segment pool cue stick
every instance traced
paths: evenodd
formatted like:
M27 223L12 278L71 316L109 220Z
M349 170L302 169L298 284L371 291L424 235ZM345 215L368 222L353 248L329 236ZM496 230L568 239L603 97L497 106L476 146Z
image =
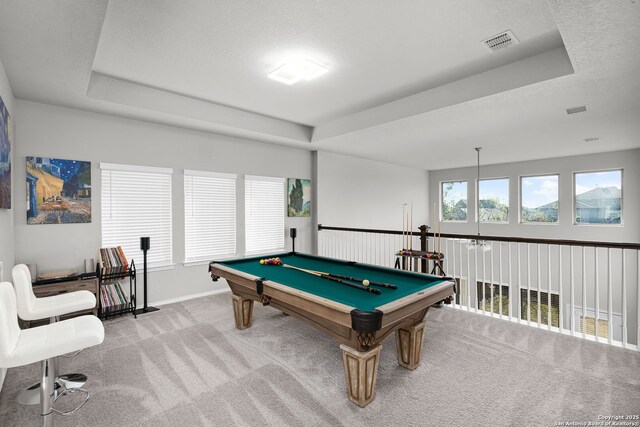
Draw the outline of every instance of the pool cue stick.
M409 239L410 241L409 232L409 208L407 208L407 231L406 236L407 234L406 241L407 239L405 249L409 251ZM406 270L410 270L411 257L407 256L403 259L405 259L405 266Z
M437 234L437 224L434 222L433 231L433 248L434 254L437 250L437 244L436 240ZM433 206L433 221L435 221L436 221L436 203L434 203Z
M405 207L403 203L402 208L402 242L402 246L404 246L404 223Z
M441 252L441 222L442 222L439 217L438 222L438 254L442 253Z
M402 207L402 236L401 251L398 252L402 254L404 250L404 225L405 209L405 205L403 202ZM403 255L399 255L403 258L397 258L397 262L401 263L404 259L405 258L401 256ZM399 264L399 267L402 268L402 264Z
M406 209L407 205L408 204L404 203L405 209L403 213L404 218L403 221L404 235L403 246L403 250L409 249L408 248L408 238L407 233L408 225L407 214L408 216L407 207Z
M381 282L369 281L369 286L377 286L392 289L397 289L397 286L395 285ZM335 277L341 279L348 280L356 282L361 282L365 281L362 279L346 276L335 274L329 273L326 275L333 277Z
M308 269L302 269L306 271L334 277L341 279L362 283L366 279L363 279L342 275L326 272L319 271ZM397 289L397 286L395 285L381 282L369 281L369 286L378 286L387 288L392 289Z
M363 285L358 284L349 282L327 275L318 273L308 270L289 265L283 263L283 267L293 269L313 275L319 277L334 281L354 288L369 292L377 295L382 294L380 290L367 287Z
M413 248L413 203L411 203L410 208L410 213L411 211L410 218L411 218L410 225L410 250L414 249Z

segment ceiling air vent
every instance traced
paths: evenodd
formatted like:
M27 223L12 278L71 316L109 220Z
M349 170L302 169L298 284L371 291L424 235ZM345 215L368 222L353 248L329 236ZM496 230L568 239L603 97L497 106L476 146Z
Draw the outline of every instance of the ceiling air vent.
M580 107L575 107L566 109L567 114L570 114L568 115L584 112L587 110L586 106L578 106Z
M503 50L509 47L520 43L512 32L509 30L491 37L487 39L482 42L487 48L493 52Z

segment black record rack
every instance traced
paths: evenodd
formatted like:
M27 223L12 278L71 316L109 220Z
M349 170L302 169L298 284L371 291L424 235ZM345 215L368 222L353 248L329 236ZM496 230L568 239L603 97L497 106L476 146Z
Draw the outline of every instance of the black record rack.
M131 313L137 318L135 311L136 307L136 268L133 259L128 267L125 271L113 271L113 269L106 269L99 264L97 269L98 285L98 317L101 319L106 319L125 314ZM126 285L122 287L120 281L125 281L128 277L128 296L125 291Z

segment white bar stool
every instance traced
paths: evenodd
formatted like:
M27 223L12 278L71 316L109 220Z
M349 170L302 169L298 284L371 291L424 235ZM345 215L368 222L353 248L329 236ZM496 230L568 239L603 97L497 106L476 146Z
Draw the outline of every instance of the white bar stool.
M16 297L14 289L9 282L1 282L0 287L0 368L10 368L30 364L41 360L42 374L40 393L41 414L44 427L53 427L53 414L68 415L78 410L89 398L89 392L81 388L67 389L62 385L62 391L54 393L55 375L52 368L56 357L67 353L76 352L102 343L104 338L104 329L100 320L92 315L87 315L25 330L21 330L18 324ZM63 412L53 408L52 404L57 398L73 392L80 392L87 395L79 406L72 410Z
M17 312L19 317L26 321L33 321L50 318L50 324L59 321L60 316L74 312L92 309L96 304L96 297L89 291L83 290L38 299L33 292L31 276L28 267L22 263L13 268L12 273L17 301ZM55 380L56 391L61 385L68 389L82 387L87 380L87 376L80 373L58 375L57 362L52 367ZM40 383L36 383L24 390L18 398L19 402L27 405L38 404L40 400Z

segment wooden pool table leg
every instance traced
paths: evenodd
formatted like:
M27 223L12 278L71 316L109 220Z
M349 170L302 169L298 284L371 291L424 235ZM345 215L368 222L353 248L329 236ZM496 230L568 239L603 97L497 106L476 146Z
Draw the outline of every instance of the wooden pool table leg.
M339 345L343 352L343 359L348 396L351 401L361 407L365 407L375 398L376 388L377 371L379 362L379 353L383 346L379 345L365 352L361 352L345 345Z
M425 322L420 322L407 328L401 328L396 331L397 352L398 362L401 366L407 369L414 370L420 365L421 359L421 351L422 351Z
M252 316L254 301L251 299L246 299L236 295L232 293L232 299L235 323L237 329L245 329L250 327L252 323Z

